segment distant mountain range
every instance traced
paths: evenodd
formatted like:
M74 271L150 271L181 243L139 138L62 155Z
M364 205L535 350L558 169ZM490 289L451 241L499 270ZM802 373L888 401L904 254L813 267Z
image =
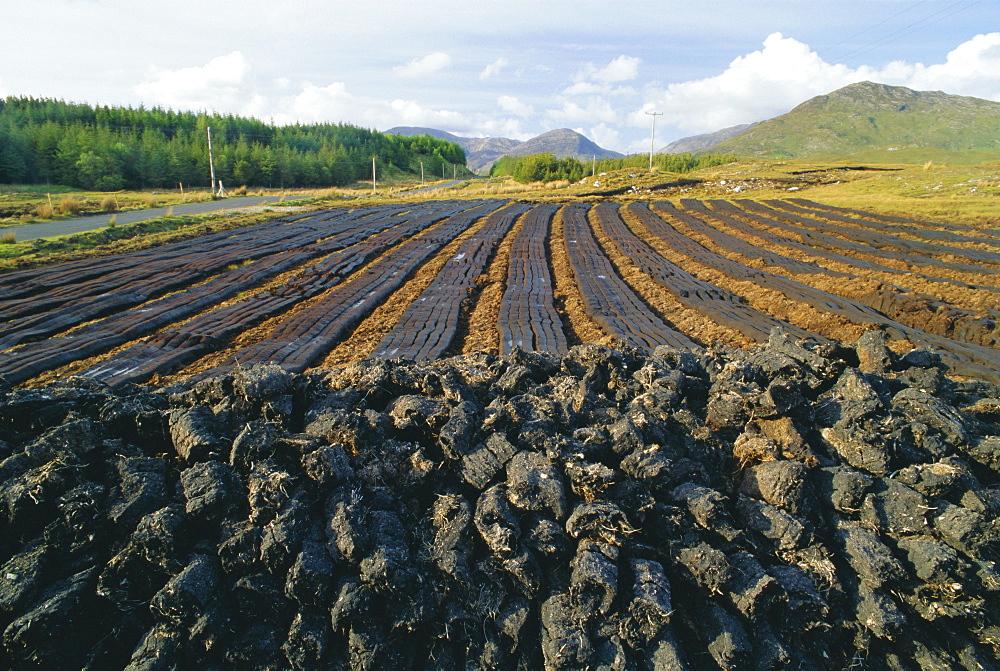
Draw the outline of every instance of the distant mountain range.
M678 154L699 152L745 131L758 123L754 123L742 124L722 129L714 132L681 138L669 144L662 149L658 153Z
M602 148L584 136L570 129L560 129L549 131L524 142L507 138L470 138L457 136L448 132L430 128L416 127L393 127L384 133L408 136L424 134L457 143L465 149L468 168L478 173L487 172L494 162L504 155L519 156L547 152L561 158L569 156L582 160L590 160L594 157L601 158L619 158L624 154Z
M849 85L828 94L809 99L785 114L767 120L725 128L715 132L678 139L661 149L660 153L730 153L744 156L828 159L853 157L859 160L881 160L895 162L913 162L933 158L980 161L1000 157L1000 103L972 97L952 95L938 91L926 92L865 81ZM485 172L501 156L549 152L559 157L571 156L583 161L598 158L621 157L620 153L604 149L577 132L567 129L553 130L524 142L506 138L467 138L431 128L395 127L385 133L405 135L425 134L458 143L465 149L468 167L475 172Z
M867 160L882 159L902 162L939 155L955 158L965 154L973 154L982 160L984 152L1000 153L1000 103L977 98L947 94L939 91L924 92L898 86L890 86L866 81L853 84L803 102L788 113L758 123L730 137L696 150L768 157L821 158L864 155Z

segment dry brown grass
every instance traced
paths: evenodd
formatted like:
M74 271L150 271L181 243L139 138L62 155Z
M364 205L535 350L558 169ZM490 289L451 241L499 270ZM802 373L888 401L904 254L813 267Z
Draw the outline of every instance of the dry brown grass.
M73 216L79 214L82 204L78 199L70 197L65 197L59 201L58 208L59 212L64 215Z
M0 244L16 244L16 233L13 231L6 231L0 235Z
M118 202L116 197L112 195L108 195L103 198L100 205L101 212L108 213L116 212L119 208Z

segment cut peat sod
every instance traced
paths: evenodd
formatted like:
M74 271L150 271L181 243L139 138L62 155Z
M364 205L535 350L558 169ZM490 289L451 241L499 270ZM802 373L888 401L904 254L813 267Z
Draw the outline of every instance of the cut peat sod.
M241 668L254 669L566 669L997 668L1000 576L993 563L1000 545L1000 389L993 383L945 378L939 356L926 349L898 357L874 331L852 349L830 344L803 346L777 334L764 346L699 354L660 347L651 356L594 345L575 346L564 357L516 350L502 357L480 354L422 363L375 359L325 373L293 374L275 365L260 365L169 389L109 386L77 376L46 387L1 392L0 620L3 669L103 669Z

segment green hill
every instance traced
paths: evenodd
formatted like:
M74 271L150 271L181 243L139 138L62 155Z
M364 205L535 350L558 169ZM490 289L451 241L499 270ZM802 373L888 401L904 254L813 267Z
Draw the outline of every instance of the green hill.
M702 151L723 152L772 158L851 158L871 161L908 162L935 160L958 162L978 162L1000 158L1000 103L972 97L951 95L940 92L924 92L869 82L860 82L806 101L788 113L762 122L742 133Z

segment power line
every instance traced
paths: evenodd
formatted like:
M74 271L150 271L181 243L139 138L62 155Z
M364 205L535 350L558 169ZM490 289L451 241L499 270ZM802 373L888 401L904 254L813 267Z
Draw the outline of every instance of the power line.
M901 10L882 20L864 29L849 36L834 44L823 47L822 51L827 51L835 48L847 43L856 38L892 20L901 15L911 11L924 4L927 0L921 0L914 6L906 6Z
M960 0L927 16L897 30L870 44L855 50L841 57L842 60L866 53L930 26L981 3L984 0L974 0L969 4L962 6L967 0Z

